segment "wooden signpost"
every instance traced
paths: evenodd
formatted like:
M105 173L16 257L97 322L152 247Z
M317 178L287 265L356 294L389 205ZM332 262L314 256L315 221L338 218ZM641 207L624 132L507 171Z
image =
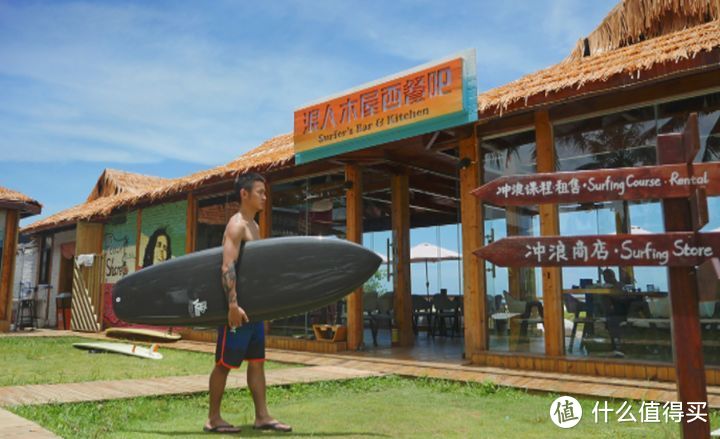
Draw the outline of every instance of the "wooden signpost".
M502 206L515 206L554 203L584 203L612 200L662 199L666 233L638 235L508 237L476 250L476 256L502 266L668 266L670 295L672 346L677 379L678 396L685 409L689 403L706 403L701 410L706 421L682 422L682 429L684 438L709 437L710 431L707 403L707 395L699 315L699 298L695 266L716 263L712 260L720 255L720 233L696 233L708 222L707 195L720 195L720 162L692 164L699 149L697 114L691 114L684 132L659 135L657 139L658 166L550 173L500 178L472 191L482 201Z
M693 267L702 264L706 260L720 255L720 233L673 232L674 233L636 235L606 235L555 237L510 237L499 240L475 251L476 255L497 265L515 267L532 266L641 266Z
M704 189L708 195L720 195L720 167L715 162L690 165L680 164L570 172L545 173L517 176L504 176L474 190L473 194L480 198L485 202L502 206L524 206L536 204L558 203L595 202L613 200L634 200L672 198L688 198L698 189ZM662 142L662 134L658 139L658 145Z

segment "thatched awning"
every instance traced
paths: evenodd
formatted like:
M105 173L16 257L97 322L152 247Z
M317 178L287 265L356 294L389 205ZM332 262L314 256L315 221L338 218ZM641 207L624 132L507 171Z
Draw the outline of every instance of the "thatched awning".
M123 193L139 195L156 187L165 185L169 179L106 168L99 178L93 190L86 200L89 202L101 197L116 195Z
M228 164L176 179L162 179L144 190L137 188L124 190L119 193L100 197L62 211L34 223L22 229L21 232L31 234L73 225L79 221L103 221L119 210L129 209L142 203L151 203L186 193L210 183L234 177L239 174L254 171L262 172L290 164L294 158L294 154L292 134L285 134L271 139ZM149 182L155 177L147 177ZM103 180L102 175L99 181Z
M7 209L11 209L20 211L20 216L25 217L41 213L42 206L39 202L19 192L0 186L0 208Z
M612 80L620 77L630 78L634 84L642 80L643 74L658 65L671 64L662 71L663 76L684 72L692 68L680 62L698 57L704 53L710 55L711 60L703 60L701 68L720 67L720 21L715 21L651 39L628 46L591 56L572 59L523 77L519 79L481 94L478 98L478 108L481 118L497 117L508 111L515 111L583 95L592 87L592 93L614 88Z

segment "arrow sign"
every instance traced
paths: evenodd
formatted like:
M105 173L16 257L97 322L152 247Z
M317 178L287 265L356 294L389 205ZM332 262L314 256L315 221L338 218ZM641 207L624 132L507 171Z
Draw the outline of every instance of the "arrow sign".
M694 190L699 187L705 188L707 195L720 195L720 161L692 165L682 164L583 171L563 172L501 177L476 189L472 193L485 202L501 206L519 206L552 203L580 203L613 200L633 200L689 197Z
M671 232L673 233L636 235L600 235L560 237L561 236L535 237L515 236L502 239L479 249L473 252L479 257L500 266L606 266L610 265L625 266L698 266L707 259L720 255L720 233Z

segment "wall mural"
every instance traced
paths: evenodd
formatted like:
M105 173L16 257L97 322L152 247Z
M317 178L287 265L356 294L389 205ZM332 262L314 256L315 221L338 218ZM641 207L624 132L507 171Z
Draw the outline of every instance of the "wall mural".
M114 313L112 303L112 286L123 277L140 269L183 255L185 251L186 217L187 200L142 209L139 246L137 244L137 212L113 217L105 227L104 246L103 246L106 259L105 271L103 323L105 327L112 326L128 326L128 324L119 320ZM139 248L139 259L135 256Z
M126 215L118 215L113 217L105 226L103 249L105 257L105 265L104 269L105 283L103 287L103 322L104 326L127 326L114 315L112 304L112 286L123 277L135 271L136 263L137 212L132 212Z
M177 202L143 209L140 242L140 259L137 265L144 268L175 257L185 255L186 221L187 200Z

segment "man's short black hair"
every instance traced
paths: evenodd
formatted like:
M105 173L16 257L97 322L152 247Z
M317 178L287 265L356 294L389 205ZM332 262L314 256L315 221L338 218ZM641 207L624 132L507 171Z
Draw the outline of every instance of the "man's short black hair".
M235 194L240 202L242 201L241 194L241 190L244 189L249 192L251 191L255 182L260 182L264 184L266 182L265 178L261 175L257 173L249 173L245 174L242 174L236 177L234 184L234 190Z

